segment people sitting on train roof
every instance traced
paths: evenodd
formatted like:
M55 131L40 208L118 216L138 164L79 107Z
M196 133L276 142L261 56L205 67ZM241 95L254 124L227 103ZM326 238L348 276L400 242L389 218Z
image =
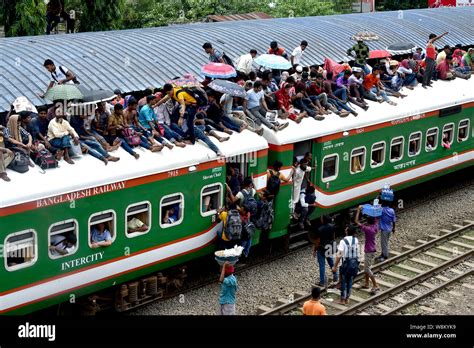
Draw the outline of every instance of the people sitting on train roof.
M339 117L344 117L352 113L356 118L358 115L358 113L347 105L348 96L347 93L348 93L346 88L341 88L337 89L337 85L332 81L332 73L327 73L327 79L322 83L323 87L328 99L328 102L332 104L339 112ZM321 79L320 75L317 75L317 81L319 82Z
M291 102L291 97L289 91L293 86L293 84L284 82L281 88L277 91L275 95L277 99L278 103L278 108L280 113L280 117L283 119L289 118L299 124L303 118L308 116L308 113L305 111L300 112L300 111L295 110Z
M144 232L148 231L149 227L145 223L135 216L132 215L127 217L127 233L140 232Z
M392 80L394 75L391 75L391 73L397 74L398 61L395 62L396 65L394 70L389 72L389 69L383 64L380 65L380 80L385 92L388 96L392 96L398 98L403 98L407 96L407 95L401 93L400 91L403 84L403 80L399 80L399 84L392 84Z
M463 60L463 56L466 52L460 49L456 49L453 53L453 58L452 65L455 70L461 73L468 74L472 73L471 72L471 66L466 65Z
M207 93L208 101L208 105L203 112L205 116L204 120L206 124L211 126L218 131L226 133L230 135L234 132L241 132L241 127L231 118L225 115L223 109L221 105L218 101L220 99L221 95L214 91L208 89Z
M111 102L112 105L114 105L118 103L124 106L125 101L123 97L122 98L122 93L120 89L116 89L115 88L114 93L116 96Z
M415 53L413 53L413 59L417 60L415 61L420 61L424 59L425 58L425 54L423 53L423 49L421 47L417 47L415 50Z
M141 127L146 133L147 138L151 137L160 144L166 146L171 149L173 145L162 138L156 116L153 110L153 108L160 104L164 102L163 100L157 100L156 96L151 95L147 97L147 104L140 109L138 118Z
M100 223L96 225L92 225L90 234L91 242L91 248L95 248L109 246L112 244L112 237L111 233L106 227L105 223Z
M66 162L70 164L74 164L69 155L69 151L72 141L75 145L79 145L79 138L77 133L71 126L68 121L63 118L63 111L59 108L56 112L55 119L51 120L48 126L48 138L51 145L56 148L63 151L63 157Z
M443 50L438 53L436 57L436 64L440 64L443 60L445 60L448 55L451 55L451 49L449 45L445 45L443 48Z
M463 64L467 67L470 67L471 71L474 71L474 48L469 48L465 54L463 56L462 60Z
M380 80L381 68L377 65L373 67L372 73L365 76L363 84L364 90L364 97L368 99L373 101L377 101L381 103L384 101L391 105L398 105L389 99L386 93L385 89Z
M31 112L27 111L23 111L18 114L15 114L10 117L7 124L8 134L6 145L14 152L22 152L30 156L35 149L32 136L27 130L28 126L31 121Z
M207 134L208 134L216 138L220 142L229 140L229 136L222 137L210 126L205 124L204 117L202 113L197 113L194 128L195 137L198 139L203 141L211 150L215 152L218 157L222 157L224 155L221 151L210 139ZM187 135L183 132L183 136Z
M3 140L3 126L0 126L0 179L1 179L7 182L11 181L6 172L6 169L11 162L13 161L14 157L14 153L10 150L4 147Z
M136 159L139 159L139 154L134 151L132 147L128 143L123 134L123 133L126 128L123 111L123 105L117 102L114 106L114 110L111 114L108 119L107 126L107 130L108 134L106 139L108 139L109 144L113 143L118 138L121 142L120 144L122 148Z
M161 101L161 103L157 103L153 109L158 126L163 137L173 144L179 147L185 147L186 145L182 136L173 130L171 122L171 116L175 107L175 102L167 95L163 97L162 93L160 91L154 95Z
M76 235L72 232L65 234L57 234L50 237L50 242L49 251L51 256L60 256L74 253L75 249L76 249L77 239Z
M277 120L274 124L267 120L266 116L267 112L271 111L268 107L265 101L264 94L262 89L262 85L260 81L256 81L253 85L253 89L247 92L247 96L243 103L244 111L249 118L251 119L259 126L263 124L270 129L276 131L284 129L288 126L288 122L280 124Z
M319 121L324 120L324 115L328 114L319 102L318 98L310 98L308 91L309 77L308 72L302 72L302 78L298 81L294 82L294 95L292 98L294 106L298 109L302 111L306 111L309 116ZM287 79L287 83L293 83L293 79L291 76Z
M229 118L235 124L240 127L240 131L247 129L252 132L254 132L261 136L263 133L263 128L255 128L250 125L244 112L235 108L234 109L234 97L229 94L223 94L220 99L220 103L223 109L224 117ZM235 99L240 99L242 98L236 97Z
M29 130L33 138L33 141L37 141L43 143L47 149L51 151L51 146L47 139L47 134L49 121L47 118L47 108L44 106L40 106L37 108L38 114L34 117L33 117L29 125Z
M109 161L116 162L120 159L119 157L111 156L106 149L92 133L85 128L84 124L84 120L87 116L85 114L72 116L71 121L71 125L72 127L78 135L81 146L88 154L102 161L107 165ZM112 148L108 143L104 142L104 144L108 146L107 149L115 150L116 148Z

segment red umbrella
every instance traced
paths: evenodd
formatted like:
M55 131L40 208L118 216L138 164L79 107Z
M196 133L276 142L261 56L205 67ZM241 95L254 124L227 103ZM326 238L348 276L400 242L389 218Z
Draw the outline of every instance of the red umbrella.
M377 59L390 57L391 55L388 51L384 50L371 50L370 53L369 58L372 59Z
M221 63L208 63L201 68L201 71L202 75L212 78L218 78L225 79L237 76L236 70L230 65Z

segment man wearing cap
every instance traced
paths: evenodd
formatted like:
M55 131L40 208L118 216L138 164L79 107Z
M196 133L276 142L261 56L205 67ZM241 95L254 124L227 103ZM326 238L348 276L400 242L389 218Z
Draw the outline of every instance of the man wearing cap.
M238 288L237 280L234 274L234 267L226 261L223 265L219 280L221 284L221 290L219 298L219 315L236 315L235 303L236 297L236 292Z
M300 65L298 65L295 69L295 74L294 72L291 76L298 82L301 79L303 71L303 67Z
M437 65L441 63L444 59L445 60L447 55L451 54L451 50L449 45L445 45L442 51L438 53L436 59L436 63Z
M302 56L304 52L308 45L308 42L304 40L303 40L299 46L294 49L291 55L291 63L293 66L298 65L300 64Z
M356 44L347 50L347 55L351 56L353 50L355 53L355 61L354 66L362 68L366 74L370 74L370 71L366 65L366 62L369 57L369 51L370 53L369 47L362 41L364 40L358 40Z

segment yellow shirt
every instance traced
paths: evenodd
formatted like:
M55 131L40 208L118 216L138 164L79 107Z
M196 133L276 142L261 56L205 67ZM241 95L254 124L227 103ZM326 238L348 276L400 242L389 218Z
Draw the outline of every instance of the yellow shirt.
M57 122L57 118L53 118L50 122L48 126L48 137L49 139L58 138L62 138L63 136L70 135L70 133L72 133L74 137L78 137L76 131L72 128L67 120L63 119L61 123Z
M177 94L181 89L177 88L173 88L173 99L180 102L182 99L187 105L190 104L195 104L197 103L196 99L186 92L184 92L184 91Z
M225 235L225 231L227 219L227 211L223 211L219 214L219 218L223 223L222 233L221 236L224 241L229 241L229 239L227 239Z

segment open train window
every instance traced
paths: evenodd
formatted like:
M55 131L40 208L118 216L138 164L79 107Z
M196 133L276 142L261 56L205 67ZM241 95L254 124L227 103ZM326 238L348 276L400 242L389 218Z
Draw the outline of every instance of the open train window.
M366 149L365 147L361 147L359 148L353 149L351 153L351 159L350 172L351 174L355 174L363 171L365 168Z
M149 232L151 227L151 206L150 202L145 201L131 205L126 209L126 236L130 238L138 236L145 234Z
M442 141L451 144L453 143L454 135L454 124L452 123L448 124L446 124L443 128L442 137Z
M371 154L371 167L374 168L379 167L383 165L385 160L385 150L386 144L383 140L382 142L379 142L372 145Z
M55 259L74 254L78 248L78 224L76 220L69 220L65 221L59 222L50 226L48 235L49 239L49 255L51 259Z
M208 185L201 190L201 216L208 216L212 215L216 213L218 209L222 207L222 185L223 184L219 183Z
M37 261L37 236L36 231L30 229L14 233L7 236L4 243L4 253L5 267L8 271L12 271L31 266Z
M116 215L114 211L108 210L91 215L89 219L89 246L93 248L102 247L108 246L114 242L116 237Z
M469 136L469 127L470 121L467 119L460 121L458 127L458 142L462 142L467 140Z
M338 154L334 154L326 156L323 158L322 173L322 182L326 182L330 181L335 180L338 174L338 161L339 157Z
M160 226L163 228L167 228L178 225L182 222L184 214L184 197L182 193L178 193L169 195L162 198L160 204Z
M403 155L403 148L404 138L402 137L399 137L392 139L391 143L390 152L390 161L393 162L397 161L402 159Z
M408 156L413 157L411 156L415 156L419 154L421 150L421 141L422 133L420 132L416 132L411 134L409 138L408 149Z
M431 128L427 130L426 135L426 142L425 149L427 152L435 150L437 148L438 140L438 133L439 131L437 127L435 128Z

